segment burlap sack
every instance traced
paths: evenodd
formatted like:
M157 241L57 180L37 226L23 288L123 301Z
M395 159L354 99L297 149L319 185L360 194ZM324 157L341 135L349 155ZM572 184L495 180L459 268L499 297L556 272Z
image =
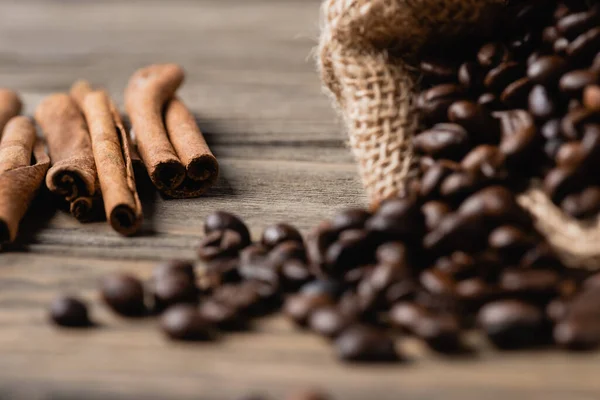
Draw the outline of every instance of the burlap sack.
M412 67L419 52L425 45L462 34L477 26L486 26L480 22L504 4L504 0L325 0L322 6L322 29L318 57L318 63L323 83L342 117L349 135L349 143L358 165L359 173L371 204L375 208L383 199L404 194L406 182L415 171L415 162L410 139L418 127L418 116L415 111L415 95L418 88L418 77ZM519 201L535 218L537 226L568 266L592 269L600 268L600 218L581 222L568 217L550 201L546 195L532 184L531 189L519 196Z

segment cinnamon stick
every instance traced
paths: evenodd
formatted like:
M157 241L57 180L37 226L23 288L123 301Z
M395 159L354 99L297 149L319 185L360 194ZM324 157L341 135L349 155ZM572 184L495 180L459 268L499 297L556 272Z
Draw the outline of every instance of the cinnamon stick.
M125 92L126 109L129 115L140 155L155 186L165 195L175 198L197 197L214 184L218 176L218 162L208 147L204 138L197 125L194 117L180 100L174 98L176 91L183 81L184 73L180 66L172 64L154 65L138 70L131 78Z
M0 138L2 137L2 133L4 128L10 119L16 116L21 112L22 104L17 93L11 90L7 89L0 89Z
M116 231L124 235L132 235L138 231L142 222L142 210L136 186L131 156L129 150L128 136L116 107L105 91L94 91L86 81L80 81L72 86L71 95L80 106L84 113L91 138L92 148L98 172L98 176L104 202L104 208L109 222ZM93 207L93 204L83 203L79 207Z
M36 139L36 131L33 122L27 117L18 116L11 119L6 126L0 142L0 243L11 242L15 240L20 222L43 181L49 166L49 159L45 152L44 144ZM32 152L36 162L31 166Z
M35 110L35 118L40 127L46 139L52 164L46 179L46 184L50 191L64 198L67 202L72 203L81 198L91 198L98 195L98 178L91 145L91 141L84 118L74 99L62 92L48 96ZM84 213L74 215L82 222L88 221L95 218L98 213L96 209L91 209Z

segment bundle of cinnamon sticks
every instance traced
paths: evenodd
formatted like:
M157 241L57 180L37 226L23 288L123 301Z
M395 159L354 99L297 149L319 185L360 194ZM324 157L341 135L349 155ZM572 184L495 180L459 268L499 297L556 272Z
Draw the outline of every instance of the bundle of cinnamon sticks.
M137 192L133 166L132 143L116 105L103 89L94 89L87 81L77 81L67 93L55 93L44 99L35 110L35 121L40 126L50 157L45 154L43 143L36 139L34 122L24 117L14 117L20 113L21 103L15 92L0 89L0 133L6 124L0 147L0 243L14 240L19 222L44 179L48 189L68 205L71 214L81 222L94 221L106 217L113 229L123 235L129 236L139 232L143 217L141 203ZM142 68L134 73L125 91L125 101L138 151L154 185L165 197L178 198L197 197L214 184L218 175L218 164L196 123L194 116L174 94L185 78L182 68L172 63ZM32 151L36 163L30 165Z

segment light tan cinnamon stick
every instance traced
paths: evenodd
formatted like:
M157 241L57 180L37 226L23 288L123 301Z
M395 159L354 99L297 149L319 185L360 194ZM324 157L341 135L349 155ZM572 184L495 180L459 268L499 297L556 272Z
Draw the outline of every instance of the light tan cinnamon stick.
M105 91L93 91L89 83L80 80L71 88L71 96L80 104L85 116L89 131L91 136L92 148L98 172L98 176L104 202L105 211L109 222L116 231L124 235L132 235L138 231L142 222L142 212L141 205L137 191L129 147L128 136L116 107Z
M208 147L204 138L197 125L194 117L180 100L174 98L176 91L183 81L185 72L178 66L171 63L162 65L154 65L138 70L131 78L125 92L125 102L140 155L155 186L165 195L176 198L185 198L198 196L215 183L218 176L218 162Z
M2 137L2 133L4 128L8 122L11 118L17 116L21 112L22 104L17 93L11 90L7 89L0 89L0 138Z
M14 241L17 235L18 227L30 204L42 183L49 166L49 159L45 152L43 143L36 140L36 132L34 124L28 117L13 117L6 126L0 142L0 243ZM31 166L32 152L36 162Z
M63 93L58 93L49 96L40 103L35 112L35 118L40 127L46 139L52 164L46 179L46 184L50 191L61 196L71 204L81 198L98 196L98 178L92 150L90 137L83 116L74 99ZM76 215L77 219L83 222L91 220L98 216L98 210L90 209Z

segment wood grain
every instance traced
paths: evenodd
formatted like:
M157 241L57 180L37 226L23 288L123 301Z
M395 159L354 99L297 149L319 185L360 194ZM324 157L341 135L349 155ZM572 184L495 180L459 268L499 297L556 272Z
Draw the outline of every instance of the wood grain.
M48 199L41 197L25 222L19 242L0 255L0 399L233 399L248 393L264 393L280 399L291 390L307 386L325 389L340 400L385 399L498 400L502 399L595 400L600 392L599 355L573 355L555 351L507 354L485 349L476 359L448 359L428 353L419 343L404 340L400 343L418 362L382 367L350 367L337 364L329 346L317 337L294 330L286 321L275 317L256 323L255 333L229 335L216 344L182 345L169 343L159 334L154 320L130 321L117 318L99 304L95 290L98 279L109 271L131 271L147 278L157 260L194 257L194 246L202 235L203 216L216 209L234 210L251 223L255 237L269 223L288 219L305 230L338 208L364 204L365 200L336 117L321 90L310 52L317 43L319 0L168 0L129 1L109 0L0 0L0 85L20 90L29 115L42 98L53 91L65 91L78 77L106 87L122 107L122 91L132 71L146 64L165 61L181 63L189 74L180 95L195 114L224 171L216 188L201 199L175 201L162 199L139 174L146 223L141 237L122 239L104 224L80 225L63 211L47 212ZM78 293L90 301L99 330L61 331L46 322L46 306L60 292Z

